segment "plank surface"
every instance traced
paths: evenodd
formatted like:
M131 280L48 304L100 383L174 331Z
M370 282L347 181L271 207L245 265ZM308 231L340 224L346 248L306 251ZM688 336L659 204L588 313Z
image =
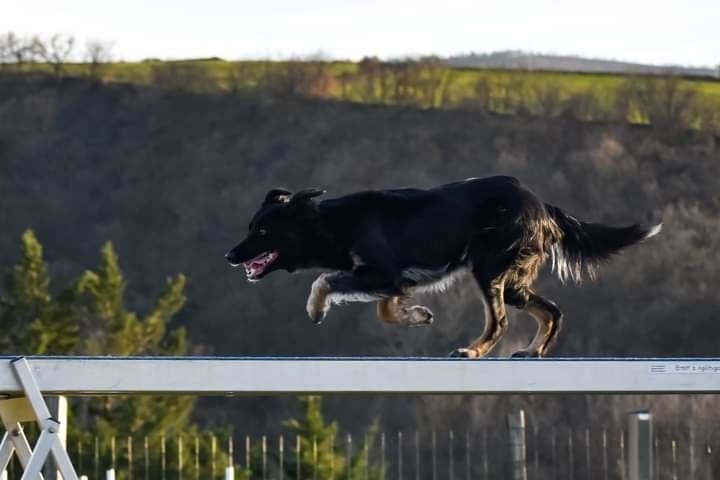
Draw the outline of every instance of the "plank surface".
M276 358L227 357L27 357L41 390L46 394L95 395L182 393L205 395L279 394L318 393L434 393L457 394L510 393L662 393L720 392L720 359L633 359L629 358L495 359L472 360L441 358L306 358L282 357ZM21 389L12 367L13 357L0 357L0 395L19 395Z

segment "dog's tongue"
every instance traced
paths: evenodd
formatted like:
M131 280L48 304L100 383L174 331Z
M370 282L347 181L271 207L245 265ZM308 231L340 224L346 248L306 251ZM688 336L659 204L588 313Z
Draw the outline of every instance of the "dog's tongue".
M277 256L277 251L272 251L270 252L265 252L259 255L247 262L242 263L246 270L246 274L249 279L253 279L262 273L265 269Z
M263 264L264 260L269 256L271 255L271 252L264 252L255 257L248 261L243 263L243 266L251 268L256 267Z

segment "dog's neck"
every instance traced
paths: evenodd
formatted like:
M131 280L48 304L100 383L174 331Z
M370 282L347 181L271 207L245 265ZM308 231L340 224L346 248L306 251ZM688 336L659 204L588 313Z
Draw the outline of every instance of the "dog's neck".
M335 223L331 221L333 213L321 208L318 211L319 215L318 220L318 230L316 235L312 242L314 246L313 251L313 261L317 262L316 267L334 270L351 270L353 266L353 261L349 246L347 244L345 232L336 231Z

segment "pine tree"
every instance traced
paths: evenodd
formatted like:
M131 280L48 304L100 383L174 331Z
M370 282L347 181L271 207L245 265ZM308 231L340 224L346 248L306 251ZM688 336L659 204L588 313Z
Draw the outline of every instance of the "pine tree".
M43 259L43 249L32 230L26 230L21 237L21 261L6 275L4 285L8 297L0 300L0 326L6 334L0 340L0 347L5 354L54 354L74 352L78 342L78 327L73 320L72 309L74 298L72 289L63 290L54 298L51 293L51 283L47 267Z
M79 300L80 316L85 338L81 348L84 354L136 355L180 355L186 352L185 329L179 328L168 332L167 325L172 318L182 307L185 301L184 291L186 280L182 274L167 280L166 290L160 297L151 311L142 318L136 313L127 311L125 301L126 282L118 263L118 257L111 243L107 242L101 250L101 263L96 272L86 270L74 287L75 293Z
M316 479L320 480L361 479L379 480L384 478L384 473L379 466L370 463L366 454L372 447L377 431L377 425L373 425L365 434L362 442L357 442L358 448L351 453L349 466L347 460L347 443L342 439L338 440L339 427L336 421L326 424L322 411L322 398L318 396L308 396L299 398L304 407L305 413L303 419L290 419L284 423L300 440L300 459L298 463L296 455L290 455L284 466L285 474L288 478ZM253 473L259 471L256 467Z
M7 334L0 340L3 353L37 354L142 355L181 355L187 352L185 329L167 327L173 318L185 302L184 289L187 281L183 275L169 278L165 289L148 313L143 315L128 310L125 303L126 282L113 246L108 242L102 247L100 265L94 270L88 270L66 288L54 289L44 258L42 246L32 231L28 230L21 237L21 261L6 275L4 284L5 298L0 299L0 326ZM125 439L130 434L140 444L144 436L152 437L156 442L162 434L174 440L181 434L187 438L198 436L198 429L190 420L195 401L190 397L173 396L151 397L144 396L127 398L77 398L71 400L69 445L85 444L88 452L93 442L93 434L104 439ZM201 458L209 458L210 445L207 437L202 437ZM109 465L110 452L104 447L101 453L102 465ZM152 478L159 478L159 462L152 462ZM126 460L127 449L117 449L119 463ZM221 453L216 459L219 465L227 461ZM172 473L176 467L176 462L171 462L167 472ZM185 469L190 468L191 456L187 455ZM119 472L118 478L124 478L125 472Z

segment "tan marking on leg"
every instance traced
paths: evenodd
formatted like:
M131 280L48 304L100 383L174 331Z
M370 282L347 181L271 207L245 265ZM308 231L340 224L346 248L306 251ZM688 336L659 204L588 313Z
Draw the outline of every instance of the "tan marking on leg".
M529 310L532 315L535 312L543 312L543 319L547 326L547 332L543 339L539 342L537 347L539 356L541 357L546 355L550 348L554 343L561 328L563 316L562 313L554 303L534 293L531 299L532 310Z
M534 304L532 304L527 307L527 312L536 320L538 327L536 334L528 348L531 353L537 352L538 356L542 356L543 351L547 341L548 341L554 319L550 312L543 308Z
M484 357L492 350L506 332L508 325L507 315L503 299L503 287L491 287L491 294L486 305L486 325L483 334L470 344L468 348L476 353L475 357Z
M377 308L378 318L384 322L389 324L420 325L427 325L433 323L433 314L428 308L420 305L416 305L408 307L404 306L409 297L396 296L382 299L378 302Z
M321 323L330 308L330 301L329 296L331 292L330 286L326 279L329 274L322 274L312 283L311 292L308 298L306 308L308 314L313 321L317 324Z
M482 335L474 340L466 349L457 349L452 356L458 356L474 358L478 358L486 356L498 342L506 332L508 324L507 314L505 309L503 293L504 287L504 280L501 278L494 282L488 287L482 288L485 311L485 327Z
M547 352L549 348L558 334L562 318L562 314L556 306L551 302L530 291L529 300L525 310L536 320L538 326L536 334L529 346L524 350L514 353L513 356L518 357L543 357Z
M403 311L403 301L407 298L396 296L394 297L384 298L379 301L378 300L377 309L378 318L385 323L394 324L402 323L405 317L405 313Z

